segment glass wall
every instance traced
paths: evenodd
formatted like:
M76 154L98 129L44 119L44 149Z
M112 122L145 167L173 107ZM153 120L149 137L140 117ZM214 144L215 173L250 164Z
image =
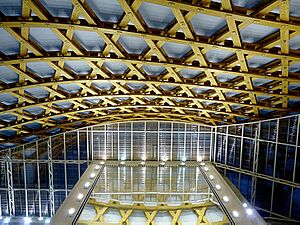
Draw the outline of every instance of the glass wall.
M194 160L200 157L200 159L209 160L211 149L211 139L212 141L211 127L192 124L183 123L148 121L142 122L134 122L116 123L85 128L63 133L10 149L0 151L0 216L7 216L11 215L20 216L49 217L54 214L87 167L91 160L98 160L102 159L111 160Z
M182 161L211 160L232 182L251 203L258 208L263 216L271 216L289 218L300 220L300 154L296 153L300 151L299 115L251 123L213 127L184 123L153 121L115 123L90 127L60 134L10 149L0 151L0 216L14 215L27 216L40 216L47 217L53 215L86 168L91 160L150 160L161 161L165 160Z
M209 160L210 158L212 136L211 132L212 128L207 126L202 126L194 124L167 122L161 122L147 121L145 122L131 122L110 124L101 126L95 126L88 129L90 139L89 140L91 152L90 153L94 160L104 159L109 160L131 160L164 161L168 160L177 161L182 161L197 160L197 156L199 160Z
M299 123L300 125L299 116L291 116L278 119L273 119L265 121L237 125L219 126L215 128L215 142L213 155L213 160L216 164L250 202L258 208L263 216L270 216L291 218L300 220L300 198L298 193L300 186L300 154L297 154L300 144Z

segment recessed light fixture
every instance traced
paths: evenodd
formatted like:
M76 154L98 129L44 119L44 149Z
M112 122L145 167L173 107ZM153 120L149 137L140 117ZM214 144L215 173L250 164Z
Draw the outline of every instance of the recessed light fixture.
M123 165L126 163L123 161L121 161L120 164Z
M50 223L50 219L48 217L45 221L45 223Z
M185 164L185 162L181 162L180 165L184 166Z
M228 202L229 200L230 199L226 196L223 197L224 202Z
M203 162L200 163L201 166L205 166L205 163Z
M234 210L233 212L232 210L232 215L237 218L238 216L239 218L239 213L238 212Z
M246 208L248 206L247 203L243 203L243 207Z
M75 212L75 208L70 208L68 211L68 213L69 215L73 215Z
M90 186L90 182L86 182L84 185L85 188L89 188Z
M77 196L78 201L79 200L83 200L81 199L85 196L81 193L80 192Z
M164 166L165 164L165 162L161 162L160 165Z
M145 162L143 161L142 160L141 165L145 165Z
M204 171L208 171L208 167L204 167Z
M95 168L95 170L99 170L100 169L100 165L96 165Z
M105 161L100 161L101 166L102 165L105 164Z
M252 215L253 214L253 210L249 208L248 209L247 207L246 212L248 215Z
M215 186L217 190L220 190L221 188L222 187L218 184Z
M95 178L96 174L95 173L91 173L90 176L91 179Z
M38 220L41 221L43 220L43 217L39 217Z
M214 178L214 176L213 175L209 175L209 177L212 181Z

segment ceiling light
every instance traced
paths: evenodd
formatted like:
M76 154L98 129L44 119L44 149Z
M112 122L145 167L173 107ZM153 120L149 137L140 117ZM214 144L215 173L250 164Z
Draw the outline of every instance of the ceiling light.
M23 219L25 224L31 223L31 218L29 217L24 217Z
M45 221L45 223L50 223L50 219L48 217Z
M243 207L246 208L248 206L247 203L243 203Z
M90 184L90 182L86 182L84 185L85 188L89 188Z
M213 175L209 175L209 177L212 181L214 178L214 176Z
M181 162L180 165L184 166L185 164L185 162Z
M221 188L222 187L218 184L215 186L217 190L220 190Z
M205 166L205 163L203 162L200 163L201 166Z
M121 161L120 164L123 165L126 163L123 161Z
M70 208L68 211L68 213L69 215L73 215L75 212L75 208Z
M208 167L204 167L204 171L208 171Z
M161 162L160 165L164 166L165 164L165 162Z
M102 165L105 164L105 161L100 161L101 166Z
M38 220L41 221L43 220L43 217L39 217Z
M78 200L83 200L81 199L85 196L81 193L79 193L77 197Z
M90 176L91 179L95 178L96 174L95 173L91 173Z
M238 212L234 210L235 211L232 211L233 216L235 217L239 217L239 213Z
M247 207L246 212L248 215L252 215L253 214L253 210L249 208L248 209Z
M10 217L6 217L3 222L5 223L9 223L10 221Z
M230 199L226 196L223 197L224 202L228 202L229 200Z
M141 165L145 165L145 162L143 161L142 160Z

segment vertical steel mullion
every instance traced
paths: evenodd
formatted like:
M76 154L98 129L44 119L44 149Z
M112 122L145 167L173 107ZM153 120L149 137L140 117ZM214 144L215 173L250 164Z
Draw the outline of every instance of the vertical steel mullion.
M156 195L157 201L157 205L159 201L158 191L159 183L160 176L159 178L159 174L160 175L159 171L160 167L158 165L157 167L157 177L156 175L157 179L156 185L156 189L157 195L156 193L157 197Z
M251 195L251 204L254 205L255 205L256 197L256 191L257 175L258 158L260 149L259 146L259 140L261 129L261 122L258 123L258 128L255 132L254 148L253 155L253 164L252 168L253 172L252 176Z
M297 117L297 124L296 139L295 156L294 160L293 173L293 182L295 182L296 169L297 163L297 155L299 138L300 122L300 115L295 116ZM293 204L294 188L295 187L292 187L291 196L289 212L289 217L291 218Z
M183 180L182 178L183 182L183 188L182 193L183 191L182 200L183 200L185 196L184 194L185 192L185 166L182 167L183 173Z
M273 206L274 194L274 190L275 186L274 188L275 183L274 181L276 174L277 158L278 139L279 129L279 124L280 120L278 119L277 118L276 131L276 141L274 157L274 161L273 166L274 166L273 173L272 190L271 199L271 205L270 209L271 213L273 210Z
M213 161L216 162L216 156L217 152L216 154L217 148L217 137L218 139L217 132L217 127L213 128L215 129L214 136L214 152Z
M295 182L296 169L297 163L297 159L298 149L299 143L298 145L299 140L300 124L300 115L296 116L298 117L297 120L298 118L297 125L296 140L295 155L294 161L293 174L293 182Z
M213 156L214 152L214 140L216 141L214 137L213 131L215 131L213 130L217 128L216 127L214 128L215 127L210 127L210 150L209 157L209 161L212 161ZM205 153L206 149L204 148L203 153L203 157L202 161L205 157ZM200 137L200 132L198 132L198 133ZM200 130L200 125L199 128Z
M243 152L243 147L244 135L244 131L245 127L243 123L242 126L242 131L241 136L240 151L240 157L239 161L240 159L239 166L240 170L242 167L242 162L243 156L242 158ZM239 176L238 189L240 190L241 172L240 174L239 172Z
M133 167L130 167L131 176L131 180L130 184L131 188L130 186L131 192L132 193L133 193ZM131 194L132 199L134 200L134 198L133 194Z
M160 131L160 127L161 125L159 121L158 122L158 130L157 134L158 132L157 137L157 144L158 142L157 147L157 161L160 161L160 144L159 139Z
M80 132L81 131L77 130L77 137L78 141L77 139L78 143L77 141L78 145L78 149L77 147L78 155L78 159L79 161L77 161L78 175L78 180L80 177L80 163L78 162L81 160L80 153L81 150L80 145Z
M24 187L25 191L24 189L25 197L25 214L27 218L28 214L28 202L27 187L27 181L26 170L25 155L25 147L23 144L23 161L24 159L23 163L23 167L24 181Z
M90 152L90 148L89 143L90 145L89 139L90 135L89 128L87 128L86 131L86 145L87 147L86 152L87 156L87 160L90 161L90 157L89 156Z
M91 141L90 139L91 143L91 148L89 152L91 155L91 159L93 162L94 158L94 131L92 130L94 130L92 126L91 128L90 134L91 138ZM100 144L99 146L99 153L100 151ZM106 161L106 157L105 155L105 159Z
M170 194L169 197L171 197L172 189L172 167L168 167L170 168L169 172L170 170L169 179L169 186L170 184L169 190Z
M117 185L118 193L118 199L120 199L120 169L122 169L118 166L117 174L118 180L117 184L118 186Z
M9 209L9 214L10 216L14 216L15 214L15 207L14 198L13 181L13 173L12 169L11 148L9 151L9 156L7 156L6 166L7 178L8 195Z
M243 156L242 158L243 152L243 148L244 134L244 129L245 129L244 125L242 125L242 129L241 140L241 145L240 158L240 162L239 167L241 170L242 166L242 162Z
M107 152L107 125L104 125L104 151L105 159L106 161L108 157Z
M41 210L42 212L41 199L40 180L40 168L39 170L40 166L39 161L37 161L37 172L38 184L37 182L38 186L38 193L39 209L39 217L43 216L42 215L42 213Z
M120 141L119 132L119 123L116 125L118 126L117 135L117 145L118 159L118 160L122 159L120 157L120 148L119 139ZM126 158L126 153L125 155L125 160Z
M199 171L198 167L196 167L195 180L195 193L198 193L198 179Z
M66 162L67 158L67 154L66 143L65 145L66 141L66 137L65 133L63 133L64 145L64 169L65 173L64 174L65 192L65 196L68 196L68 190L67 186L68 188L67 183L68 185L67 176L67 164Z
M186 123L184 123L184 147L183 158L179 159L185 161L186 159L186 134L187 136L186 129Z
M228 130L229 130L228 126L226 126L226 130L225 143L225 165L227 165L227 161L228 151ZM224 175L226 176L227 172L226 168L224 171Z
M170 159L172 162L173 156L173 136L174 124L175 123L171 122L171 139L170 154Z
M104 169L104 182L105 190L107 190L107 166L105 166Z
M50 136L47 144L48 148L48 157L49 163L48 161L49 177L49 191L50 209L50 214L52 217L55 213L54 198L53 174L53 170L52 153L52 149L51 138ZM64 150L65 148L65 140L64 142Z
M196 149L197 147L196 152L196 160L198 161L202 161L204 159L203 155L203 151L202 153L202 157L200 157L200 152L198 151L200 151L199 147L200 149L199 141L200 137L199 130L199 125L197 125L197 142Z
M143 168L144 182L144 192L143 197L144 195L143 200L145 203L146 195L147 184L146 173L146 167L144 166L145 167L141 167Z
M130 130L131 134L131 161L133 161L133 122L131 122L131 132Z
M77 159L80 160L80 135L79 130L75 131L77 132Z
M190 135L190 151L189 160L194 160L192 159L192 155L193 151L192 153L193 147L192 149L193 143L193 134L194 134L191 130Z
M229 131L228 126L226 126L226 130L225 143L225 165L227 165L227 161L228 151L228 129ZM226 174L226 169L225 172Z
M144 144L144 151L145 149L144 156L143 155L142 160L146 160L147 158L147 138L146 134L147 134L146 130L147 122L145 122L144 125L144 135L145 139Z

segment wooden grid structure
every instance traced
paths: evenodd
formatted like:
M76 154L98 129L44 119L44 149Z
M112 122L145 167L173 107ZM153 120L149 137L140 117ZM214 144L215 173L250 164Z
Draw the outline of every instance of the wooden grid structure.
M4 12L0 13L0 28L20 43L19 54L8 55L1 51L0 67L5 67L18 74L18 82L8 83L0 79L0 94L7 94L18 100L13 104L6 104L0 99L0 115L13 115L14 119L7 121L1 119L0 132L13 131L13 135L2 135L0 143L14 143L23 142L25 137L33 135L41 137L53 128L59 128L59 132L79 127L114 121L154 119L195 122L211 125L227 124L285 115L299 112L299 107L290 105L290 101L300 100L299 89L290 90L289 85L300 83L299 73L289 71L290 67L300 62L299 50L290 49L289 40L300 35L299 18L290 16L290 0L273 0L261 1L257 7L250 9L236 6L229 0L218 2L207 0L167 0L137 0L131 1L117 0L123 11L122 18L116 23L101 21L86 0L71 0L73 7L70 18L54 17L39 0L22 0L22 16L6 16ZM154 29L147 25L139 9L145 3L158 5L172 10L174 18L165 29ZM191 23L192 19L199 14L226 19L226 25L209 37L197 35ZM32 28L48 28L62 41L61 51L47 51L29 35ZM254 43L243 42L240 32L252 24L276 28L275 32ZM96 33L105 44L101 51L89 51L73 37L76 30ZM127 51L119 40L121 36L142 39L146 42L146 48L141 50L141 54L133 54ZM42 77L28 69L28 63L43 62L55 71L52 77ZM91 68L88 74L77 74L65 65L67 61L83 61ZM174 58L166 50L166 42L181 46L187 46L189 50L185 52L182 57ZM233 54L219 62L212 62L207 59L209 51L226 51ZM256 68L249 66L249 60L256 56L269 57L272 61ZM122 74L115 73L104 65L108 63L123 63L128 68ZM145 65L163 67L165 71L155 76L143 69ZM39 97L28 91L35 88L41 88L48 93L47 97ZM192 78L187 78L181 74L182 69L199 72ZM235 77L224 82L217 79L222 73ZM253 84L255 79L267 79L270 81L258 86ZM76 91L67 91L62 85L76 85ZM42 111L37 114L29 113L32 107L39 107ZM96 84L111 84L108 89L98 88ZM63 102L70 102L70 107L58 107ZM31 123L39 123L39 128L29 128ZM267 101L259 101L258 96L267 96ZM272 12L279 7L279 13ZM204 91L197 92L199 88Z
M89 221L79 219L78 224L96 225L108 224L104 222L104 214L110 209L116 209L119 211L121 218L120 224L131 224L129 220L130 216L136 211L143 212L147 221L146 224L149 225L154 225L156 224L155 220L155 216L161 211L167 211L172 218L172 225L179 225L184 224L180 220L180 216L183 211L189 210L195 213L198 217L197 224L202 225L208 224L215 225L225 225L230 223L225 215L222 221L214 222L209 222L205 215L208 208L214 208L217 206L210 202L199 204L187 204L180 206L175 207L166 205L161 205L157 207L152 207L141 205L143 204L137 205L122 205L117 202L112 201L108 203L97 202L92 198L89 202L89 206L93 206L96 211L96 216Z

